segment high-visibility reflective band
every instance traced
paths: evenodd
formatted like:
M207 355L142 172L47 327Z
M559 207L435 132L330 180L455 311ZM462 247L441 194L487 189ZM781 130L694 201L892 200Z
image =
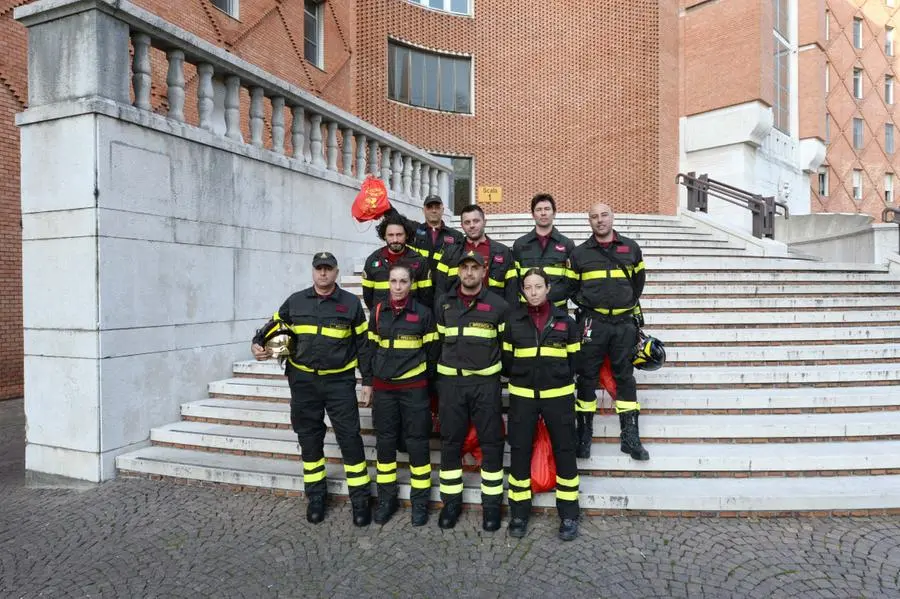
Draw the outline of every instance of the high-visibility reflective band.
M627 278L625 272L621 269L607 269L582 272L580 276L582 281L609 278ZM630 274L635 270L630 266L627 268Z
M433 261L434 260L439 262L442 258L443 256L442 252L435 252L431 257ZM426 254L428 253L424 254L422 255L428 255Z
M564 299L553 303L554 306L559 307L565 307L569 301Z
M280 314L277 310L273 315L273 320L277 322L281 322Z
M623 412L636 411L640 411L640 406L639 402L635 401L634 402L617 400L615 404L616 413L618 414Z
M431 481L430 477L422 479L412 477L410 480L410 484L413 489L428 489L431 485Z
M529 487L529 489L521 491L516 491L511 488L508 491L508 497L509 501L529 501L532 497L532 492Z
M294 325L289 328L296 334L310 334L315 335L318 331L318 327L315 325Z
M276 323L267 331L266 331L265 335L266 337L270 334L275 331L281 326L283 325Z
M481 489L482 494L487 495L502 495L503 491L502 485L487 485L482 482Z
M499 362L492 366L484 369L478 370L456 369L440 364L436 367L439 374L451 376L487 376L499 373L502 369L502 364Z
M423 361L420 365L413 368L399 376L394 378L393 380L402 380L416 376L425 372L427 368L427 363Z
M643 261L642 261L633 267L632 273L636 273L644 269L645 265Z
M454 470L440 470L440 485L439 489L442 494L448 494L450 495L461 494L463 490L462 475L462 469L458 469Z
M380 335L374 332L370 331L368 333L368 339L377 343L380 343L381 339Z
M557 485L563 485L573 487L578 487L580 483L580 476L577 475L571 479L567 479L557 475L556 480Z
M581 350L581 343L571 343L573 344L568 344L566 347L566 351L569 353L576 353Z
M566 269L565 274L566 277L575 280L579 280L579 276L578 273L570 269Z
M505 279L507 280L518 277L516 269L512 268L509 268L505 274Z
M397 462L389 463L384 463L376 462L376 468L378 472L387 473L396 472L397 468Z
M505 351L513 351L513 347L511 343L504 341L502 344L502 350Z
M565 501L577 501L579 493L578 491L563 491L557 488L556 493L557 499Z
M609 309L601 308L592 308L593 311L603 315L619 315L629 313L633 313L635 307L630 307L626 308Z
M542 268L545 273L551 276L565 276L566 269L564 267L554 266L547 266Z
M411 285L411 289L415 290L417 289L428 288L432 287L432 281L429 279L422 279L424 280L417 281Z
M529 348L516 348L513 353L515 357L519 358L548 357L554 357L567 358L567 350L561 348L539 347L541 348L533 347Z
M482 480L493 481L502 481L503 477L503 470L493 471L487 471L482 468L481 473Z
M318 468L324 467L325 463L325 459L324 457L319 460L315 462L304 462L303 466L305 471L314 470Z
M352 332L349 328L345 329L339 329L331 327L322 327L320 333L322 335L328 337L341 339L345 338L349 338L352 334Z
M344 464L344 468L347 473L358 473L366 471L367 465L365 461L354 464Z
M367 332L368 328L368 324L366 321L362 321L355 329L355 332L357 336L361 335Z
M498 324L497 330L501 333L505 331L506 326L505 322Z
M396 471L391 473L376 473L376 483L381 484L386 484L393 483L397 481L397 475Z
M450 275L450 267L446 264L441 262L437 264L436 268L440 271L446 273L449 277Z
M498 287L500 288L505 287L505 283L506 282L497 280L490 278L489 281L489 286L492 287ZM512 272L512 270L511 270L507 272Z
M387 349L392 347L396 349L415 349L423 347L423 342L421 339L415 340L382 339L381 339L379 342L379 347Z
M460 335L464 336L486 338L496 338L497 336L498 330L492 329L484 329L473 327L463 327L461 333L459 327L445 327L441 325L438 325L438 331L442 334L449 337L458 336ZM502 333L502 328L498 327L498 328Z
M424 257L429 257L429 252L428 250L424 248L420 248L413 246L408 246L410 247L415 251Z
M463 483L455 484L447 484L441 483L439 487L440 493L445 494L451 495L460 494L463 492Z
M522 480L517 479L510 474L508 477L508 482L510 486L526 487L530 488L531 482L530 477Z
M508 384L508 391L510 395L527 398L535 398L536 394L542 399L549 399L574 394L575 388L574 382L572 384L562 387L540 390L535 390Z
M431 474L432 468L430 464L428 464L421 466L410 466L410 471L413 476L425 476Z
M437 342L438 338L438 334L435 332L431 332L433 333L428 333L424 335L423 335L422 339L423 343Z
M346 479L348 487L355 487L359 486L368 485L371 481L368 472L361 474L352 476L348 474ZM396 478L396 474L393 474L394 478Z
M363 278L361 281L363 287L372 288L378 290L386 290L390 288L389 281L371 281L373 280Z
M325 375L341 373L356 368L359 360L355 359L343 367L336 369L317 370L296 363L289 358L288 360L290 364L299 370L306 372L313 373L321 375Z
M576 403L575 408L576 412L596 412L597 408L597 400L590 401L586 401L581 399L576 399Z
M323 468L322 470L315 472L304 472L303 477L304 483L313 483L318 482L326 478L326 472Z
M451 480L458 479L462 477L462 469L458 469L454 470L440 470L440 478L443 480Z

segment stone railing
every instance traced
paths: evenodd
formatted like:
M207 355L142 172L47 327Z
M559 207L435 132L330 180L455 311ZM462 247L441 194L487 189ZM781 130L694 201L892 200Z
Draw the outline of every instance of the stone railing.
M42 0L16 9L15 18L29 28L30 47L42 49L29 55L29 109L65 101L103 99L131 105L140 110L161 113L172 122L193 126L243 145L242 110L249 118L249 145L289 158L289 166L303 166L361 180L371 173L383 179L394 195L420 201L428 193L444 193L448 191L449 168L426 152L233 55L125 0ZM154 81L151 53L158 50L167 63L165 81ZM151 99L152 87L165 90L165 105L154 108ZM188 68L196 78L195 99L189 96L185 73ZM242 102L243 89L249 91L249 102ZM195 113L196 122L187 122L186 115Z

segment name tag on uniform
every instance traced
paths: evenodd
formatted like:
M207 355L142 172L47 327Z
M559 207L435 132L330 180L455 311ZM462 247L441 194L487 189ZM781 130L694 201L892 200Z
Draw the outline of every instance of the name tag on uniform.
M445 236L444 239L444 243L451 244L455 242L455 239L451 236Z
M348 313L349 309L346 305L345 305L340 304L336 305L335 310L340 313Z
M499 255L495 255L493 259L495 263L501 264L504 262L504 258L503 256L498 254Z
M419 315L414 313L407 313L406 316L406 320L409 322L418 322L419 320Z
M489 312L493 309L492 308L489 304L479 302L476 306L476 310L479 311L485 312Z
M555 245L555 247L556 251L563 252L565 251L565 246L563 245Z
M553 328L554 330L561 331L566 331L567 329L567 323L564 321L560 321L555 323L554 322Z
M616 253L629 253L631 249L627 246L621 245L623 246L617 246L616 249Z

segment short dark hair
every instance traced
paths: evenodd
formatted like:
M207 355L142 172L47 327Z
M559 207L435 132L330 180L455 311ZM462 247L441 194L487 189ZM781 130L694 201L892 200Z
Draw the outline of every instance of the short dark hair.
M533 267L528 269L521 278L521 284L524 288L525 279L530 276L535 275L540 276L548 287L550 286L550 279L549 275L545 272L543 268L539 267Z
M484 220L485 214L483 210L479 205L475 204L471 204L466 206L462 209L460 213L461 217L468 213L474 212L478 212Z
M543 202L548 202L550 203L554 213L556 212L556 207L554 198L549 194L543 193L539 193L534 195L531 201L531 212L533 213L538 203Z
M393 270L398 269L404 270L407 272L410 282L411 283L415 282L415 274L412 266L410 262L404 259L399 260L399 261L392 264L389 269L389 275Z
M393 225L397 225L401 226L409 239L410 235L410 231L406 227L401 217L397 214L389 214L377 225L376 231L380 239L386 240L386 234L388 226Z

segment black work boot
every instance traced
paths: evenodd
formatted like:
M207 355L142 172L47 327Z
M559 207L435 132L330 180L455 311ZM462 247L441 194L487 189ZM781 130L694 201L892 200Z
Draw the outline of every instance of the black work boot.
M424 526L428 521L429 515L428 510L428 506L426 502L413 502L411 510L411 524L415 527Z
M578 534L578 519L562 519L560 525L558 533L559 538L564 541L570 541L575 539Z
M397 510L399 506L398 498L395 496L384 494L379 495L379 496L374 515L374 522L377 524L382 525L386 524Z
M511 518L508 527L508 535L515 538L522 538L527 534L528 516L515 516Z
M461 501L454 501L445 504L440 512L439 521L439 527L442 529L451 529L455 527L461 512Z
M485 505L483 508L483 530L490 532L497 531L501 525L501 509L500 505Z
M633 459L641 461L649 460L649 454L643 446L640 439L638 421L639 411L634 410L625 412L619 414L621 432L620 437L621 438L620 449L623 453L629 454Z
M308 502L306 518L308 522L315 524L321 523L324 520L326 508L325 509L326 497L323 493L315 495L308 496Z
M365 500L352 500L352 516L354 525L360 527L368 526L371 521L371 510L368 496Z
M586 459L590 458L593 434L593 413L587 412L576 412L578 437L576 448L576 458Z

